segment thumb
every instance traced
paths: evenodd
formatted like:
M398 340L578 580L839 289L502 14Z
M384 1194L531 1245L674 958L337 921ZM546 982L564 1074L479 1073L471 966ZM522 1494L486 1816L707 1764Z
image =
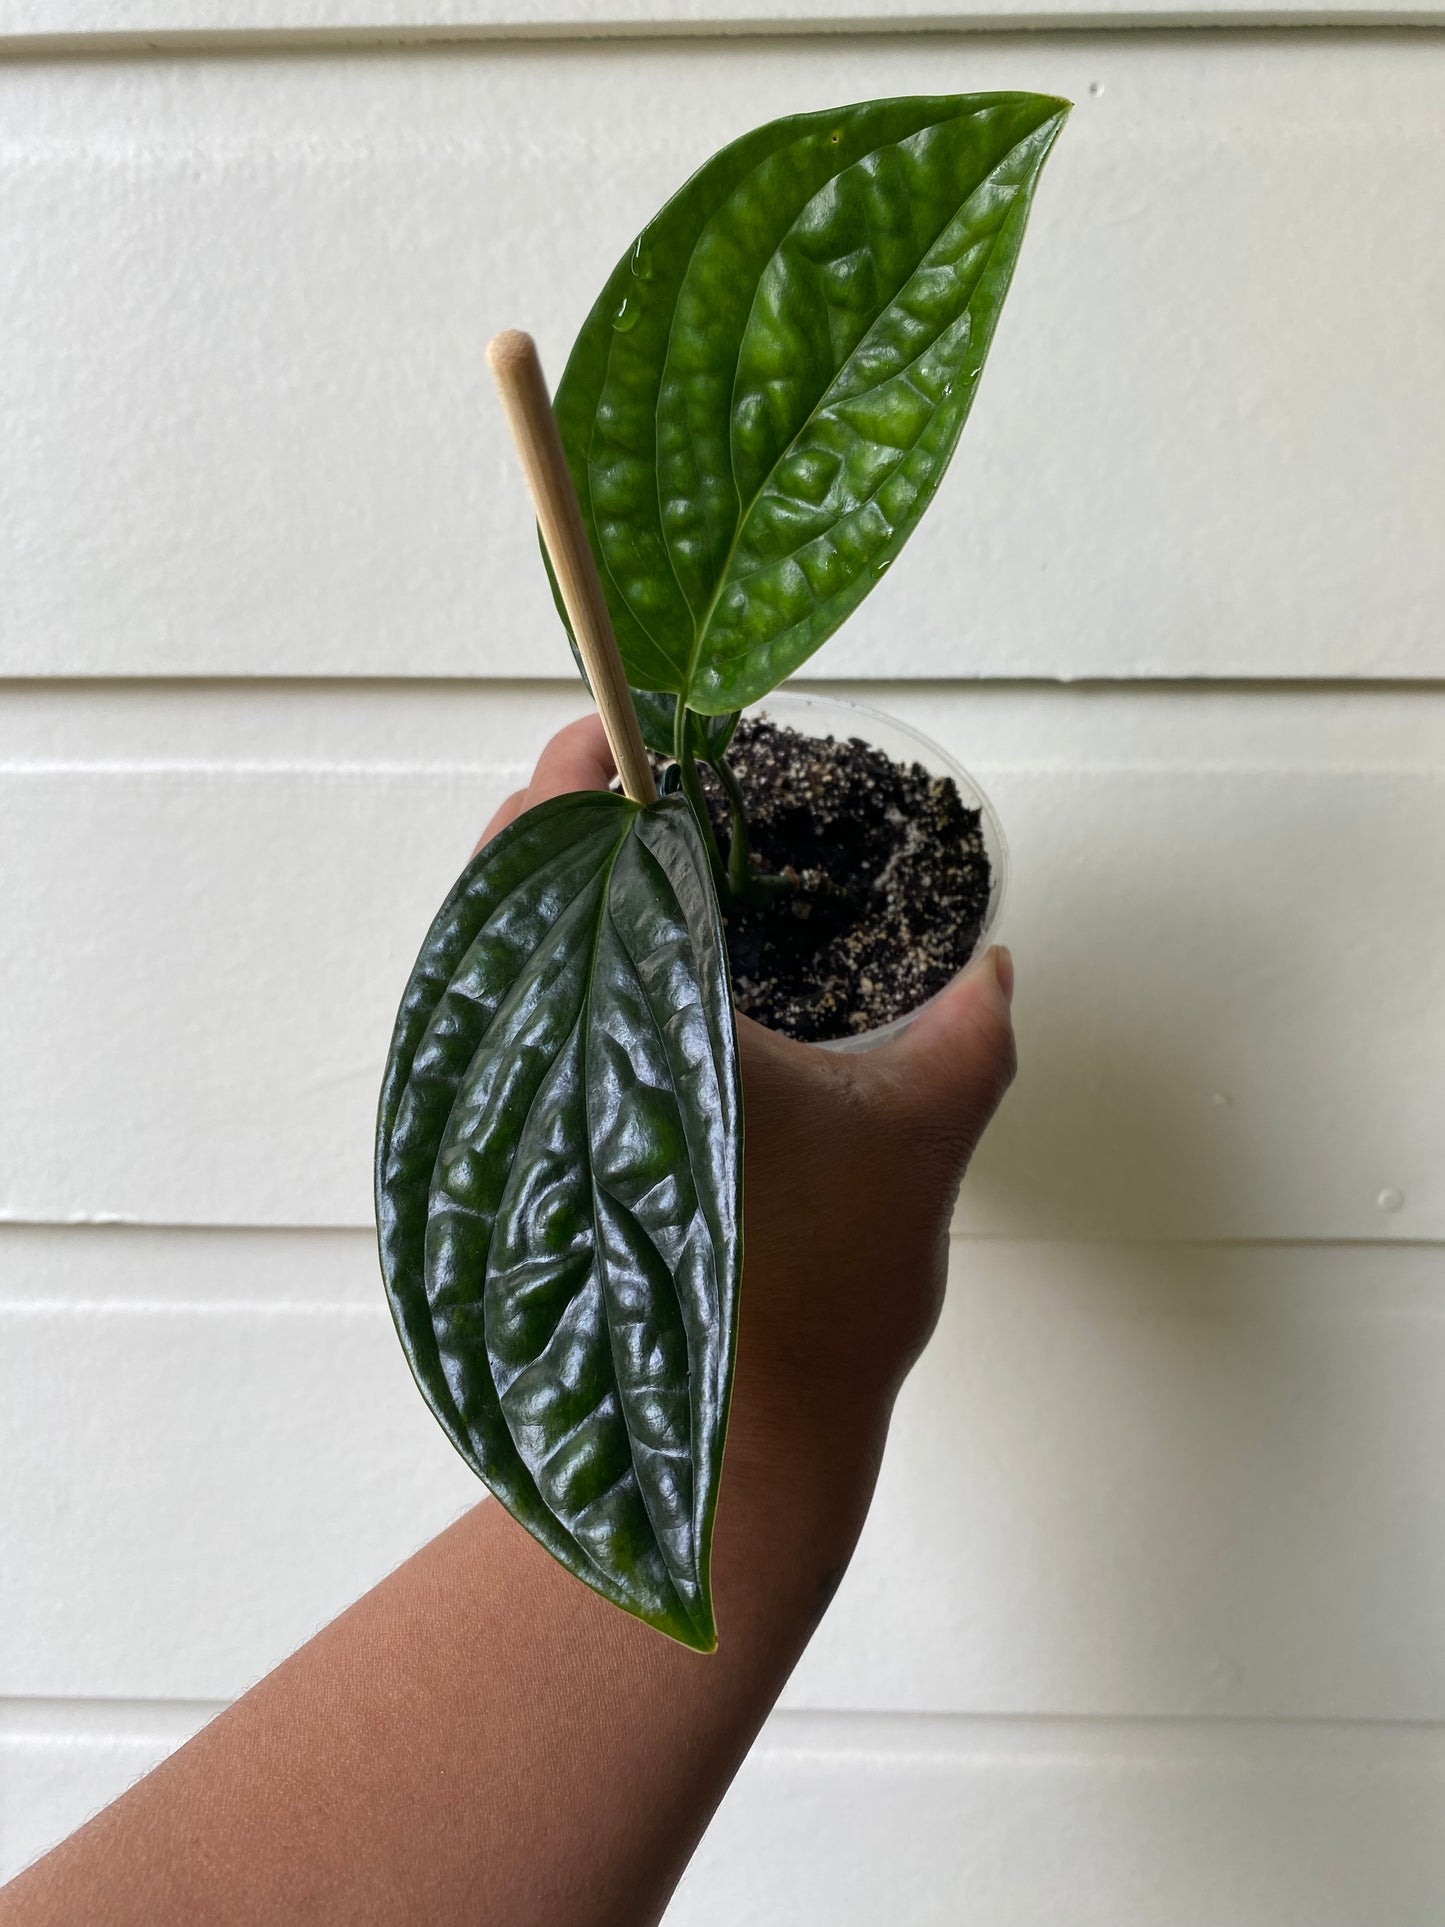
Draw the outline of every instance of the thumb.
M1010 1007L1015 973L1011 954L1004 946L996 946L924 1008L897 1041L880 1052L908 1125L924 1142L945 1151L952 1166L961 1171L1015 1076L1017 1059Z

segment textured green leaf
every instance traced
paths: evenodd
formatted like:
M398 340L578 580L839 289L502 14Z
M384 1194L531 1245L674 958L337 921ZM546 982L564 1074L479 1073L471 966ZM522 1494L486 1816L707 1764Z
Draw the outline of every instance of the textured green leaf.
M671 756L674 752L677 697L670 693L633 689L632 693L647 746L660 754ZM687 727L693 753L700 759L713 760L724 753L738 721L738 712L734 711L712 716L705 716L689 711L687 715Z
M383 1274L398 1330L420 1388L453 1443L504 1504L564 1565L606 1597L694 1648L714 1646L709 1557L732 1372L740 1259L741 1122L736 1047L721 928L696 827L681 796L646 807L601 792L564 796L528 812L473 859L432 924L401 1003L382 1092L376 1152L376 1205Z
M959 438L1009 285L1038 176L1068 111L1066 102L1031 94L892 99L772 122L722 150L666 205L618 264L581 331L556 396L558 418L630 679L639 689L679 692L693 710L717 716L764 696L831 634L893 560L933 495Z

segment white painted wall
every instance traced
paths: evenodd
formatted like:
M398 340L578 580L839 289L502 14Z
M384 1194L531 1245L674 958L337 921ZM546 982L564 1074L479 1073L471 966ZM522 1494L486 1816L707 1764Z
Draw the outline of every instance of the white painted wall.
M1438 535L1445 503L1445 36L1431 31L1108 32L1105 6L1075 35L905 32L920 21L1023 18L989 9L537 5L11 1L0 22L0 1227L0 1871L13 1869L121 1787L472 1498L474 1489L414 1394L384 1314L367 1227L371 1110L396 996L423 927L489 810L577 700L483 372L482 342L507 322L533 326L555 370L602 273L666 188L731 133L777 110L918 87L1040 86L1075 98L965 448L907 559L811 670L942 737L997 795L1013 844L1023 1072L958 1213L946 1322L902 1404L875 1511L848 1582L674 1904L677 1927L753 1922L1435 1927L1445 1906L1445 1181L1445 638ZM632 20L657 37L566 38ZM419 47L388 32L481 37Z

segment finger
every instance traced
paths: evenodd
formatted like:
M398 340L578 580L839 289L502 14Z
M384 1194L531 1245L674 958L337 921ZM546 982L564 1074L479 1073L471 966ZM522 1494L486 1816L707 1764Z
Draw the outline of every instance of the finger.
M890 1082L912 1128L937 1141L960 1167L966 1162L1014 1078L1017 1062L1011 1010L1014 973L1011 953L997 945L922 1011L899 1039L876 1054L875 1066Z
M495 813L473 851L473 856L526 809L561 794L582 789L607 789L616 770L599 716L594 713L564 727L548 740L528 786L511 794Z
M586 789L606 789L614 778L615 766L600 717L594 713L578 719L555 734L543 750L527 792L527 806L532 807L555 796Z
M473 857L516 818L526 806L526 790L517 790L507 797L490 821L472 852Z

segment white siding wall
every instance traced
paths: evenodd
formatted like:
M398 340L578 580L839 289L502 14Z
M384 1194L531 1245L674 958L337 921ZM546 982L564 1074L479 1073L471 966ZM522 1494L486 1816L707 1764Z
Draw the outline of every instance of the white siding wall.
M531 325L554 371L604 271L667 188L732 133L774 112L885 92L1030 85L1075 97L975 417L945 490L909 555L809 673L925 724L995 792L1013 843L1023 1073L959 1209L946 1322L902 1404L876 1507L850 1578L674 1904L677 1927L749 1922L1435 1927L1445 1907L1445 864L1445 165L1445 41L1427 8L1389 7L1396 30L1111 31L1108 5L684 4L15 0L0 11L0 1504L0 1871L12 1870L115 1792L460 1508L475 1491L413 1392L382 1306L366 1224L373 1101L396 995L422 930L488 812L577 700L480 357L496 327Z

